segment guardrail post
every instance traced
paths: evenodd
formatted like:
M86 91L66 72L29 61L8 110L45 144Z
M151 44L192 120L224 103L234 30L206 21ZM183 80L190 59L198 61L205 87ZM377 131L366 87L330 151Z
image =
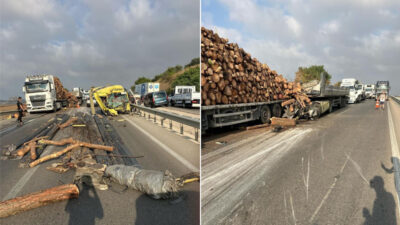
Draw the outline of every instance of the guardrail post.
M170 118L169 123L169 127L172 131L172 120Z
M154 114L154 123L156 123L156 114Z
M183 131L184 131L182 122L180 125L180 134L183 135Z
M151 119L150 114L149 112L148 114L148 119L150 120Z
M160 119L161 125L163 128L163 123L165 119L166 118L162 118Z
M195 140L198 141L199 137L199 132L197 128L195 128Z

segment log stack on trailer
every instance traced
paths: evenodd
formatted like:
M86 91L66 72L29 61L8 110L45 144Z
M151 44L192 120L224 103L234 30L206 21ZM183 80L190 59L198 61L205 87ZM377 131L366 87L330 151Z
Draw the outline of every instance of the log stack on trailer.
M311 104L311 100L302 91L300 83L289 82L283 76L265 64L263 64L246 52L235 43L229 43L228 39L220 37L219 35L211 30L201 27L201 76L202 98L202 127L203 131L211 127L221 127L250 121L259 119L263 124L269 122L271 117L281 117L283 111L290 112L285 114L296 115L301 111L305 111L307 107Z
M271 69L267 64L263 64L246 52L235 43L229 43L228 39L222 38L211 30L202 27L201 32L201 58L202 62L201 73L202 95L203 105L230 104L264 102L287 99L298 96L304 96L301 92L301 87L300 83L288 82L282 75Z

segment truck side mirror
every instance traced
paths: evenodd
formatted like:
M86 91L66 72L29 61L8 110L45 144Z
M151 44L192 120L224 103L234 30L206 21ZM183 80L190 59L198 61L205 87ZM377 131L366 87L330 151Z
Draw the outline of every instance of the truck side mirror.
M52 83L51 82L50 87L51 90L54 89L54 84Z
M24 85L22 88L23 93L24 92L26 92L26 89Z

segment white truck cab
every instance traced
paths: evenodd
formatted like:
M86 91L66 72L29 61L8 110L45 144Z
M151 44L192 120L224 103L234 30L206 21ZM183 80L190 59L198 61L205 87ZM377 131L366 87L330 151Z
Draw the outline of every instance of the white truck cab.
M54 82L54 75L33 75L25 77L25 82L23 87L23 91L25 94L25 98L27 106L27 112L54 111L61 108L62 104L57 98L56 89Z
M363 95L365 96L362 86L364 85L360 84L358 80L354 78L344 78L346 79L342 79L341 85L339 86L344 87L349 89L349 98L348 103L357 103L364 99Z
M174 95L171 97L170 102L172 106L177 106L190 107L200 107L200 96L201 96L200 92L196 92L196 87L194 86L176 86L175 88Z

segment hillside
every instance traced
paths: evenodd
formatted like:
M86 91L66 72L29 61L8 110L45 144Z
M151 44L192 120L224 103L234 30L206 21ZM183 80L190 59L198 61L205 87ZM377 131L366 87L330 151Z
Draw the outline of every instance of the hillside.
M168 92L168 93L177 85L196 85L197 87L196 86L197 91L199 91L198 87L199 88L198 84L199 82L196 83L192 81L189 81L186 83L179 82L178 78L179 78L186 73L187 74L188 74L195 69L200 67L199 63L198 65L194 65L186 68L180 71L175 73L168 76L163 76L159 78L156 80L154 81L160 83L160 90L164 90ZM198 73L198 79L200 79L200 73Z

